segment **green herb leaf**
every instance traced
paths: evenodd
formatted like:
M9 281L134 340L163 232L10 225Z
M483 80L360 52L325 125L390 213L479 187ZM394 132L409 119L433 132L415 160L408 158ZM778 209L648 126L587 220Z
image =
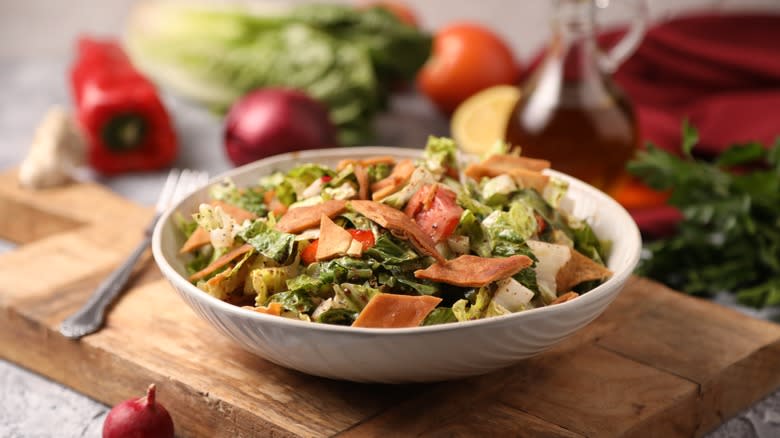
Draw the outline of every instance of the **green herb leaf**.
M691 125L686 118L683 122L682 129L683 133L682 140L682 149L685 154L690 157L692 155L692 151L694 147L699 141L699 135L697 130Z
M651 146L639 153L636 160L629 163L628 170L652 187L659 189L672 189L670 204L680 209L684 217L675 235L646 244L649 255L640 262L637 272L662 282L673 288L695 295L710 296L719 291L729 291L736 294L739 302L756 307L760 307L780 304L780 232L780 169L778 165L780 141L767 150L757 143L730 146L711 162L692 159L683 159ZM697 131L686 122L683 126L683 150L688 154L698 139ZM729 167L751 165L747 171L732 172Z

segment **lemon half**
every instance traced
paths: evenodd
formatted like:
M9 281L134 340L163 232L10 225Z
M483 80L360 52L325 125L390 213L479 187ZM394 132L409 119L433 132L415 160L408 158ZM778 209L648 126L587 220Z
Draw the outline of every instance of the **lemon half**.
M518 87L507 85L497 85L483 90L471 96L457 107L451 119L450 129L453 138L464 152L480 155L493 145L496 141L504 138L506 126L513 108L520 97L520 91Z

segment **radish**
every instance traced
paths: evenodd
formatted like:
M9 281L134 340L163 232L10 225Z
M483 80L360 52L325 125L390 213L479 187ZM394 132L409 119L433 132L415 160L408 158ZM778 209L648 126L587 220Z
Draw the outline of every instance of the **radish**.
M337 132L329 117L327 108L303 92L284 88L266 88L254 91L239 99L231 108L226 118L225 124L224 139L228 157L236 165L242 165L272 155L299 150L338 146Z
M113 407L104 421L102 434L103 438L174 438L174 426L171 417L165 408L155 401L156 387L152 383L148 388L145 396L135 399L129 399Z

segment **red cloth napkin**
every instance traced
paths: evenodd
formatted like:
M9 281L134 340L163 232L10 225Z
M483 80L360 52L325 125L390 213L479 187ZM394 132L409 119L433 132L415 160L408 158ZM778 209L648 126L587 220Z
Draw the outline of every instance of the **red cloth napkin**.
M638 116L643 143L650 142L670 151L679 151L681 140L681 123L685 117L699 130L700 141L694 152L706 156L712 156L733 143L755 141L770 145L780 134L780 15L734 14L705 13L678 17L655 25L648 31L638 49L614 74L615 80L633 101ZM630 211L646 236L657 237L673 232L682 215L669 205ZM609 47L621 37L625 30L615 30L598 35L602 47Z
M637 51L617 71L614 78L632 99L637 110L642 138L670 150L679 150L681 120L687 117L699 131L701 139L696 151L704 155L713 155L735 142L759 141L770 145L780 134L780 15L705 14L680 17L658 24L649 30ZM619 36L616 32L609 32L599 39L608 44Z

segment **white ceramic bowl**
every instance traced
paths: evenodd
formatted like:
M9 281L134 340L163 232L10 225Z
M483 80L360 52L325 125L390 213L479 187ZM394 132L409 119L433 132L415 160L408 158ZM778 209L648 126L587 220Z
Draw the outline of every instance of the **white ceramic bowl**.
M221 301L200 290L186 280L184 265L177 255L183 240L172 221L174 212L190 215L207 197L207 187L197 191L163 214L154 231L152 246L155 260L164 275L187 304L219 331L245 349L282 366L319 376L353 381L397 383L445 380L487 373L508 366L542 351L562 340L600 315L622 288L638 261L641 248L641 240L638 228L628 213L607 195L574 178L553 171L549 173L570 182L570 189L563 206L578 217L587 218L599 238L613 241L607 265L615 274L602 285L571 301L557 305L489 319L414 328L392 329L356 328L305 322L257 313ZM276 170L285 170L303 162L314 162L333 166L341 159L383 155L402 157L420 157L420 150L399 148L364 147L306 151L275 156L236 169L214 178L213 183L229 175L239 187L256 184L259 178Z

